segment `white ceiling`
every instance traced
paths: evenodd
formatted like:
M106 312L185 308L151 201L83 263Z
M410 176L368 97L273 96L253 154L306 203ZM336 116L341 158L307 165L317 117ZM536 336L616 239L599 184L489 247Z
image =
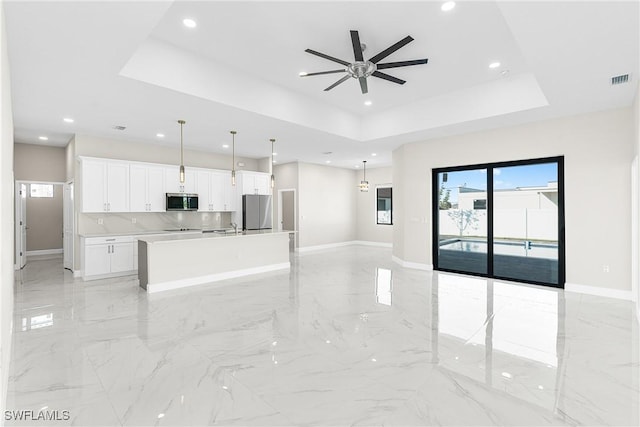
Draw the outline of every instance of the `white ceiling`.
M185 119L185 147L224 153L231 129L237 130L237 154L262 159L270 154L269 138L275 138L279 161L331 162L334 166L353 167L365 159L372 167L391 164L391 150L404 143L483 129L631 105L637 87L639 40L639 2L579 2L459 1L452 12L442 12L441 1L268 2L258 1L32 2L4 2L11 71L14 120L16 142L64 146L75 133L178 146L178 119ZM297 73L337 69L340 65L303 52L307 47L351 62L353 58L349 30L359 30L361 41L367 45L366 59L410 34L415 40L381 62L428 58L429 64L384 71L408 82L403 86L370 77L368 95L361 95L357 81L351 79L327 93L322 90L340 78L340 74L300 78ZM630 72L630 84L611 87L610 77ZM185 28L181 21L188 16L199 24L195 29ZM495 70L487 67L494 60L503 64ZM75 123L63 123L62 117L74 117ZM114 124L128 127L125 131L113 130ZM37 138L44 134L50 138L44 143Z

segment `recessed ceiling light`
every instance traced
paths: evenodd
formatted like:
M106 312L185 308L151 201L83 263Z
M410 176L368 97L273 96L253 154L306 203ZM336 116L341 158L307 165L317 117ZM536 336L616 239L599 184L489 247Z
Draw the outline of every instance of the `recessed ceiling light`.
M67 123L73 123L74 121L74 119L70 118L63 118L63 121Z
M44 141L48 140L48 137L44 136L39 136L39 139Z
M306 72L301 72L300 71L299 76L306 76L309 74Z
M377 153L372 153L371 156L375 156L373 157L377 156Z
M165 135L161 133L157 133L156 136L159 138L164 138L165 136Z
M229 148L229 145L227 144L223 144L222 147L226 149L227 148Z
M372 105L372 101L368 100L366 100L365 102L364 100L364 105L367 106L368 106Z
M325 164L326 162L328 164L332 162L330 160L326 160Z
M274 164L278 162L275 160L273 160L272 163L274 163Z
M194 20L189 18L185 18L183 21L183 23L186 27L190 28L194 28L198 25L197 24Z
M489 65L489 68L494 69L500 67L500 62L494 62Z
M353 167L358 168L359 168L359 165L356 165Z
M442 3L441 10L444 11L449 11L455 8L455 2L453 1L448 1L443 4Z

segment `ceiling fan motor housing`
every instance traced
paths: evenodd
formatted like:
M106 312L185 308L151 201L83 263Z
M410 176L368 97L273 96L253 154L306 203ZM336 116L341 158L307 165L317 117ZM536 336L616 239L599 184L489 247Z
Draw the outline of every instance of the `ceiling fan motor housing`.
M369 61L356 61L348 66L347 69L348 73L354 78L369 77L377 70L377 65Z

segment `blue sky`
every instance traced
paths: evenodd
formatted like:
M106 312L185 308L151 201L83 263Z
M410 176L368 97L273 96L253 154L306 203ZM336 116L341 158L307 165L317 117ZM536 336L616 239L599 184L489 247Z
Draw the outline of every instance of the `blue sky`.
M546 163L542 164L518 166L494 169L494 189L509 189L517 187L540 186L546 186L549 181L557 181L557 163ZM448 180L444 185L445 189L451 189L451 195L450 200L453 202L457 201L457 188L463 186L484 190L486 190L486 170L473 170L469 171L448 172ZM440 174L440 180L442 180L442 174Z

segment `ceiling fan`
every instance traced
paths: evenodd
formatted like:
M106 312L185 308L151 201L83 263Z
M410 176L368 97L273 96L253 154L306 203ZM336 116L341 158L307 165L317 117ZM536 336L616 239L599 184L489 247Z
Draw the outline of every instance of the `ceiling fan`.
M350 31L355 60L356 61L351 63L307 48L305 52L309 53L343 65L347 68L311 73L301 73L300 76L303 77L346 72L348 74L323 90L328 91L352 77L359 80L362 94L368 93L367 79L370 75L399 84L403 85L406 81L377 70L424 64L428 63L428 59L422 59L396 62L378 63L380 61L414 40L410 35L406 37L374 56L365 61L363 55L363 51L366 46L360 43L358 31L352 30Z

